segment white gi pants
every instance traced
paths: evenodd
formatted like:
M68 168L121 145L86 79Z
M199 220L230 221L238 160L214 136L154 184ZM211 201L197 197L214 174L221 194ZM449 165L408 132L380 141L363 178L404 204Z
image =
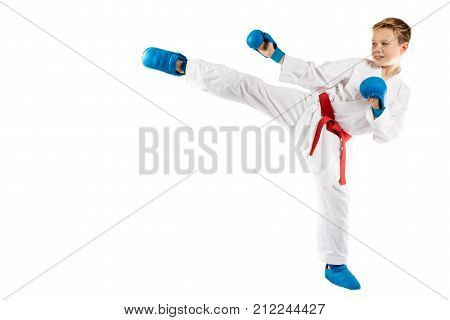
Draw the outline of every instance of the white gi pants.
M204 91L228 100L239 102L250 106L268 115L284 126L289 127L294 127L302 113L306 110L310 102L307 98L308 94L296 89L269 85L257 77L237 71L221 64L214 64L198 59L189 59L186 68L186 79L189 86L199 88ZM316 187L318 193L319 205L318 210L320 214L317 219L317 252L321 262L332 264L347 264L348 244L348 224L349 202L350 198L348 184L340 185L338 181L333 185L326 185L315 177Z

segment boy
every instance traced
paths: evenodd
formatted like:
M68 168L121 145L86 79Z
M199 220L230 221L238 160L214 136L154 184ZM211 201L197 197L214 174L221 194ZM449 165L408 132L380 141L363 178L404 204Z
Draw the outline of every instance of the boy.
M214 64L198 59L187 59L184 55L156 48L148 48L143 54L143 62L147 67L178 76L185 75L188 84L223 98L245 104L267 114L281 124L294 129L297 143L297 154L304 170L313 174L319 198L319 213L317 233L318 254L325 267L325 277L335 285L352 290L360 289L360 283L347 267L348 245L348 227L350 192L345 176L346 150L351 147L351 136L372 133L375 142L386 143L398 137L408 105L410 90L400 77L400 59L407 50L411 35L411 28L403 21L397 18L386 18L373 26L372 47L372 60L355 58L326 62L319 66L312 62L286 55L268 33L257 30L252 31L247 38L248 45L264 56L273 60L281 65L279 81L296 84L313 92L308 94L295 89L269 85L258 78L232 69L220 64ZM326 130L321 130L326 125Z

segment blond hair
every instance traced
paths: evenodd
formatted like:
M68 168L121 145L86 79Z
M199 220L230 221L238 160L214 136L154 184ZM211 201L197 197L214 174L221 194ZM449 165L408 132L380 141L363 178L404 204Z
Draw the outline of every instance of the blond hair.
M386 18L379 22L373 25L372 29L374 30L382 28L387 28L393 30L394 34L398 40L398 43L401 44L405 42L409 42L411 37L411 29L409 25L407 24L402 20L397 18L389 17L390 18Z

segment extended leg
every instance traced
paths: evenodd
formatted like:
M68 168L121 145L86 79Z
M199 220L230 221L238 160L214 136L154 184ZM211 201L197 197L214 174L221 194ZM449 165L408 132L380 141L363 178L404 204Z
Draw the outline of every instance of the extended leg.
M276 118L276 121L286 126L294 126L300 116L311 102L308 94L295 89L284 87L269 85L259 78L248 74L237 71L221 64L214 64L198 59L189 59L186 68L186 76L188 84L225 99L242 103L250 106L268 115L272 118Z

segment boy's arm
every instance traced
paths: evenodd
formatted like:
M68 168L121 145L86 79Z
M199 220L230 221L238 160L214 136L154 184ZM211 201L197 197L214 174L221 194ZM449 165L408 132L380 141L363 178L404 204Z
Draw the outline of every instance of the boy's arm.
M391 105L384 106L384 109L375 109L371 106L366 113L366 118L373 131L373 139L379 143L386 143L398 137L400 132L403 128L403 122L406 110L407 110L410 93L410 89L406 86L402 86L394 103Z
M377 106L375 106L371 103L372 111L374 118L375 119L379 117L385 109L385 106L380 106L380 99L374 98L373 98L375 102L374 104ZM370 102L372 100L370 98L369 100Z
M279 81L283 82L296 84L304 88L314 91L324 90L332 87L343 80L346 83L349 79L353 70L356 65L365 60L360 58L351 58L335 61L327 61L320 65L318 65L311 61L307 61L300 58L295 58L289 55L285 55L281 65L281 69Z

